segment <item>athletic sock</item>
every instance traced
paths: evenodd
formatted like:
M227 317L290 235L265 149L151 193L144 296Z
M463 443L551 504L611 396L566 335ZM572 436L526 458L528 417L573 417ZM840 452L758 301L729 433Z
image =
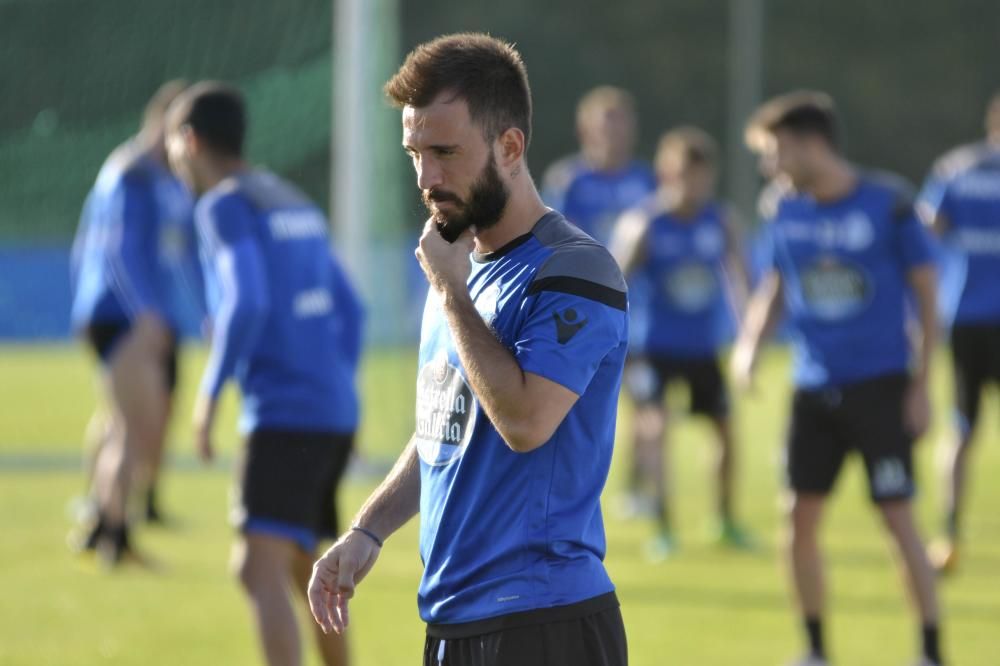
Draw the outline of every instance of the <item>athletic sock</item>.
M809 647L811 656L821 659L825 659L825 651L822 638L822 631L821 622L819 618L815 616L806 616L804 619L804 624L807 634L809 642Z
M939 630L937 625L925 625L922 629L923 656L928 660L939 666L942 664L940 655L939 638Z

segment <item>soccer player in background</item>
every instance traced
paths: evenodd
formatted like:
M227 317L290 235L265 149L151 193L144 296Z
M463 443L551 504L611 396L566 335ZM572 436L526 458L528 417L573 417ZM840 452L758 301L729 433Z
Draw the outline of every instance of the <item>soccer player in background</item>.
M763 212L773 244L773 264L755 292L732 357L733 373L738 382L748 385L762 339L784 308L793 331L795 387L787 452L787 471L790 488L788 555L793 585L809 643L809 654L798 665L821 666L828 663L821 629L825 603L824 574L817 535L825 503L847 454L856 449L865 463L871 496L896 547L922 631L923 666L942 664L938 643L939 608L934 576L910 508L914 490L913 441L926 431L929 419L928 374L937 328L935 274L930 236L918 221L908 187L896 177L864 171L849 163L839 150L839 134L832 101L823 93L797 92L775 98L758 109L748 123L747 140L769 168L788 180L789 187L772 199L770 209ZM908 291L912 295L918 321L912 355L906 332Z
M168 104L185 88L182 81L164 83L147 104L140 133L111 153L101 170L85 204L73 250L73 298L71 318L73 327L92 347L100 363L105 412L96 414L88 430L97 434L91 481L96 515L92 525L82 526L79 534L71 536L73 548L96 550L104 563L111 566L134 552L130 539L129 498L138 492L146 492L146 517L158 518L155 490L177 376L177 345L180 316L175 296L178 285L195 283L190 289L201 291L188 190L167 170L162 121Z
M608 244L614 223L621 213L635 205L656 189L656 178L649 166L633 157L637 128L637 116L633 97L625 90L610 86L600 86L588 92L579 102L576 115L577 134L580 145L579 153L562 159L549 167L543 177L543 199L547 205L563 213L567 219L603 244Z
M348 621L348 602L377 559L385 539L420 512L420 551L424 569L417 602L427 629L424 665L547 666L625 665L625 632L613 585L603 565L606 545L599 499L611 462L618 394L627 345L626 286L609 252L542 202L528 171L526 155L531 135L531 98L522 58L512 46L486 35L457 33L417 46L385 88L389 99L402 110L403 139L430 214L416 252L430 283L420 341L415 433L390 473L357 514L353 527L315 564L309 592L314 617L328 631L343 631Z
M335 493L349 457L359 412L355 378L361 349L361 306L344 272L331 253L327 219L300 191L269 172L249 168L242 155L247 117L241 93L223 84L204 82L191 87L169 107L167 148L171 166L199 196L195 212L213 321L212 348L197 397L194 418L196 444L204 460L213 458L212 433L220 391L230 378L237 378L243 397L241 427L247 438L240 465L238 499L232 513L240 533L233 551L233 567L248 596L268 664L300 664L301 650L291 589L304 595L319 539L338 534ZM345 641L316 631L324 663L341 665L348 661Z
M966 490L966 472L970 446L975 434L983 391L988 383L1000 384L1000 193L1000 92L989 103L985 123L987 135L984 141L954 149L938 160L922 192L920 212L925 221L941 239L949 261L941 279L942 300L947 302L945 319L951 325L950 340L955 392L955 434L949 438L944 468L945 512L944 538L932 544L930 553L934 567L943 572L952 571L957 564L962 503Z
M683 382L689 389L691 413L709 418L719 445L716 467L717 537L721 543L745 548L749 542L733 513L734 441L728 391L718 363L730 311L742 307L746 300L747 276L735 214L715 199L718 149L712 137L695 127L679 127L662 135L654 162L660 183L658 190L638 207L624 214L617 224L610 248L628 279L637 274L648 287L643 330L630 352L625 381L636 407L633 424L634 455L653 484L658 532L649 551L654 560L669 556L677 547L671 519L669 445L665 436L668 417L664 396L668 383Z

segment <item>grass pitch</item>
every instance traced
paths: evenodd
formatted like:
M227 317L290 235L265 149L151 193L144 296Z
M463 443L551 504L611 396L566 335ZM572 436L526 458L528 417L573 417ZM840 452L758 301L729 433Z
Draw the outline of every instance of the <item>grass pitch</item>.
M163 505L175 521L169 528L141 530L137 543L162 565L156 573L127 567L109 575L70 555L64 546L70 498L81 493L83 484L78 465L80 435L94 406L92 364L79 348L59 345L0 347L0 624L0 664L259 664L259 654L241 592L226 571L231 532L225 520L231 455L236 445L234 395L228 394L217 432L223 459L210 469L194 464L187 427L190 401L205 356L199 349L186 354L171 446L172 460L163 486ZM652 531L648 523L619 521L614 510L628 449L620 443L605 496L609 549L607 562L622 602L633 666L729 666L775 666L800 653L801 645L780 559L781 520L779 459L788 399L787 357L777 350L764 359L757 395L739 397L735 407L740 439L740 512L761 546L755 553L732 553L712 546L707 535L711 522L710 440L707 426L680 416L671 431L677 489L678 557L656 565L643 558L643 546ZM824 540L828 553L830 601L828 640L836 664L847 666L907 665L917 653L917 638L887 542L868 503L860 462L850 461L827 515ZM943 583L944 645L952 665L994 666L1000 662L1000 504L1000 417L994 392L984 413L971 477L966 546L959 574ZM358 587L349 635L357 666L376 666L418 663L424 631L416 612L415 594L420 571L415 521L390 539L373 573ZM365 414L360 439L361 454L378 469L398 455L411 430L415 361L411 352L380 351L366 361L364 378ZM920 515L926 534L939 525L933 463L935 444L948 427L948 375L943 353L935 373L936 429L919 445ZM376 475L354 475L343 487L341 504L345 521L377 482ZM626 434L629 412L623 406L619 435Z

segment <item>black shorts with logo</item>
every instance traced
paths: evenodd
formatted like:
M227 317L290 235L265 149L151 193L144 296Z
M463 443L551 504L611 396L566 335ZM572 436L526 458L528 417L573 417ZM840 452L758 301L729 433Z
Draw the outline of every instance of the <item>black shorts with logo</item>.
M628 661L626 636L617 596L613 592L565 606L526 611L480 621L453 625L428 625L423 658L423 666L626 666Z
M679 381L687 385L690 397L690 410L692 414L723 418L729 414L730 404L728 392L717 357L687 358L666 355L650 354L631 359L626 367L626 385L634 400L640 404L660 404L670 382Z
M963 324L954 326L951 333L951 351L956 399L955 405L959 422L959 427L963 434L969 434L977 423L983 389L986 384L991 382L1000 384L1000 322L987 324Z
M89 325L85 330L85 337L102 364L107 365L115 349L132 327L129 322L96 322ZM177 335L171 335L171 346L167 356L164 360L164 367L169 391L173 393L177 385L178 379L178 354Z
M307 552L313 551L320 539L338 537L340 532L336 502L336 491L348 463L353 444L354 433L291 431L260 429L249 434L239 463L236 491L238 495L233 507L233 522L241 531L271 534L292 540Z
M861 454L867 471L871 499L876 502L910 498L914 492L912 453L913 437L907 433L903 422L904 400L909 378L901 373L882 376L837 388L814 390L797 390L794 395L787 453L787 471L790 487L797 492L826 494L832 489L844 460L850 451L855 450Z

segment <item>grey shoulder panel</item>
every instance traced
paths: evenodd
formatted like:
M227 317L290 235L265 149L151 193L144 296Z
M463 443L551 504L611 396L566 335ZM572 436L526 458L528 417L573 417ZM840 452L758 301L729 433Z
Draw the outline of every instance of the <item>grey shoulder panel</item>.
M252 171L238 175L235 179L234 189L238 189L251 203L257 210L264 211L282 208L290 208L312 206L312 202L296 187L267 171Z
M539 269L529 289L530 293L549 290L576 294L599 301L620 309L626 309L627 287L619 267L607 249L557 213L552 212L545 216L536 226L533 232L539 242L553 251Z

